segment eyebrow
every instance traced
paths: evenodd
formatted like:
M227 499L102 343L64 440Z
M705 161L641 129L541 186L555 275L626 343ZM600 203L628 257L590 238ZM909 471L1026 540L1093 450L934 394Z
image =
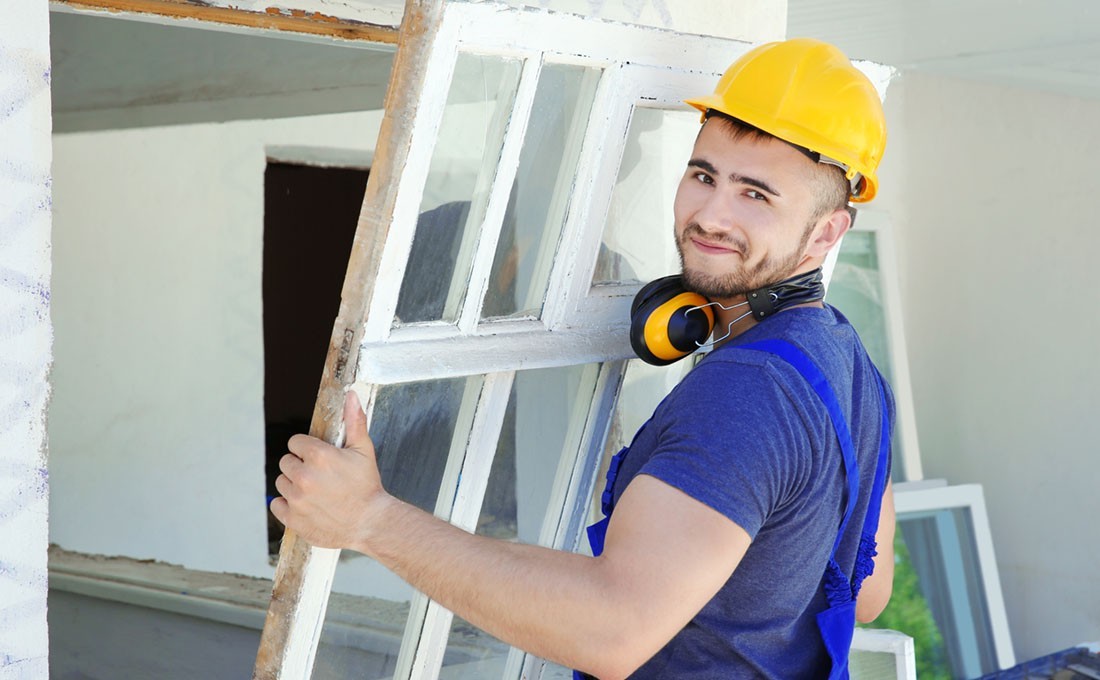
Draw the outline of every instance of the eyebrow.
M781 194L763 180L731 172L728 176L729 181L736 184L745 184L754 187L780 198ZM699 158L694 158L688 161L688 167L695 167L717 176L720 174L715 166L707 160Z

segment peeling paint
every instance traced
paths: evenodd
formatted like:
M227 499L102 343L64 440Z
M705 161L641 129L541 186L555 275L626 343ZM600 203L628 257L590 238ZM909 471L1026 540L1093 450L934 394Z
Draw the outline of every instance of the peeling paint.
M397 23L401 17L392 18L388 13L361 12L362 7L348 5L345 12L333 13L308 9L309 0L299 0L297 8L287 8L255 2L225 3L190 0L53 0L58 4L80 11L107 12L114 14L134 14L165 19L164 24L178 20L197 20L226 25L316 35L325 35L340 39L392 44L397 42ZM327 3L321 2L319 6L330 10Z

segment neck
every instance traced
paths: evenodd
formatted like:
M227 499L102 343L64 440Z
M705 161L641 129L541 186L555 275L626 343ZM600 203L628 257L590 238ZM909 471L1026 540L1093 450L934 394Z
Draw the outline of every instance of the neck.
M816 268L809 271L800 273L781 281L720 302L717 308L715 332L718 337L726 336L715 344L719 345L745 332L762 321L784 310L799 307L823 307L824 287L821 269ZM728 328L728 335L722 330Z

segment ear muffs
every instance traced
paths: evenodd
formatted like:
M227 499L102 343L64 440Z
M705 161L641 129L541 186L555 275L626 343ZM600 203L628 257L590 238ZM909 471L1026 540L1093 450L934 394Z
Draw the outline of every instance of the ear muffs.
M706 307L687 313L691 309L709 303L703 295L685 290L679 274L658 279L644 286L635 297L632 305L630 337L631 345L638 357L652 365L668 365L696 351L713 331L714 317L711 307Z

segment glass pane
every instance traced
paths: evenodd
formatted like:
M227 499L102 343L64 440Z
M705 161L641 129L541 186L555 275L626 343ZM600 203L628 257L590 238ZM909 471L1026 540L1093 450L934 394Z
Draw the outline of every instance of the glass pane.
M469 413L479 391L481 377L471 377L381 387L373 413L370 432L375 444L384 485L392 494L433 513L453 441L461 448L467 440L468 417L462 420L459 415ZM413 591L404 581L371 559L355 553L345 552L338 566L313 675L315 679L354 677L368 679L389 678L393 673Z
M886 680L898 678L897 665L897 658L895 654L887 652L876 652L853 649L849 655L849 666L850 680Z
M647 281L681 271L673 235L673 200L700 127L698 112L691 111L639 108L634 110L616 184L611 198L606 225L592 284Z
M844 237L838 257L827 291L826 301L842 312L849 320L858 333L871 358L888 382L892 382L892 363L886 328L884 301L879 267L876 236L874 232L850 231ZM901 463L904 453L899 428L896 424L892 437L893 461L891 476L894 481L905 481L904 467Z
M945 680L976 677L998 670L969 509L954 508L930 512L902 514L898 518L899 531L895 544L895 575L893 592L889 605L872 626L896 630L915 638L917 674L920 679Z
M594 393L599 366L594 364L518 372L514 381L476 532L504 540L546 545L552 542L562 508L550 503L557 485L568 483ZM501 677L508 661L510 647L456 617L453 622L441 678L476 680ZM511 662L517 665L523 656L517 652Z
M399 295L395 324L434 321L455 321L466 287L477 237L518 84L522 62L514 59L466 54L459 54L426 182L408 265Z
M859 334L872 359L887 380L891 381L892 373L886 325L875 232L850 231L844 237L827 293L827 302L836 307L847 317Z
M594 523L603 517L601 506L601 496L605 486L607 466L612 456L631 443L636 433L648 420L663 399L694 365L694 359L687 359L668 366L652 366L639 359L632 359L627 364L622 386L610 424L609 432L589 508L589 523ZM582 538L579 553L592 554L586 537Z
M489 285L482 311L482 319L505 317L537 317L541 312L553 259L561 233L580 150L601 71L578 66L547 64L541 71L517 172L497 248Z

